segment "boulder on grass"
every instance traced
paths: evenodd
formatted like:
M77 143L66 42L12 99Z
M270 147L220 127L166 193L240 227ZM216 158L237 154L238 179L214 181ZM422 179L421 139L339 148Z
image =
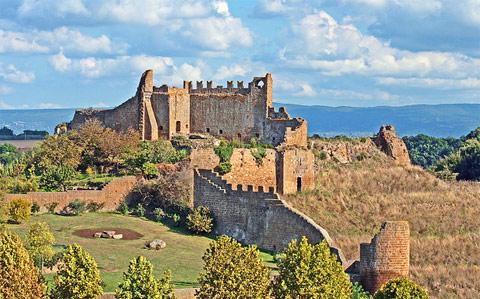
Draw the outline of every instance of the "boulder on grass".
M166 247L166 242L162 240L158 239L155 239L155 240L148 242L144 245L148 248L151 249L159 250L162 249Z
M123 239L123 234L114 234L113 237L113 239L119 240L117 239Z
M100 232L96 232L95 234L94 232L94 237L97 238L101 238L102 237L102 233Z
M114 231L103 231L102 234L102 238L113 238L113 236L117 233Z

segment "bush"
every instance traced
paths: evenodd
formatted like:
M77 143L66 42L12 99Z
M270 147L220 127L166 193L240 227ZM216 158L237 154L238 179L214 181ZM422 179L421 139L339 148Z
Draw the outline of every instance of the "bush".
M159 208L155 208L153 212L154 216L156 221L159 222L163 220L166 215L166 214L163 209Z
M222 140L218 146L214 148L214 150L216 154L220 159L220 162L229 162L231 157L233 153L233 150L234 148L232 144Z
M348 276L344 271L341 264L337 261L337 257L330 252L330 248L325 240L320 243L315 245L309 244L307 238L303 237L301 241L297 244L297 240L292 240L284 252L284 256L278 264L279 274L274 283L274 291L277 298L351 298L352 294L352 286Z
M144 164L143 163L142 170L143 174L146 179L152 179L158 177L158 176L160 173L156 166L156 164L148 162Z
M67 185L69 180L73 179L75 177L76 173L75 169L68 167L63 166L53 167L53 166L46 169L46 170L42 175L40 179L40 186L46 191L66 191Z
M106 203L104 203L91 202L87 204L86 209L87 211L92 212L97 212L103 208L105 204Z
M50 214L54 214L55 212L55 210L59 203L57 202L53 202L51 203L46 206L48 211Z
M173 286L171 283L171 275L169 271L165 272L163 279L157 280L153 275L153 267L150 261L148 261L144 256L140 256L131 260L127 272L123 272L123 281L121 282L116 290L115 298L120 299L143 298L174 298L173 291Z
M389 281L376 292L374 296L375 299L399 299L408 298L425 299L429 298L428 294L423 288L416 284L412 281L406 278L397 278Z
M356 282L352 284L352 299L372 299L372 297L368 292L363 289L362 285L357 282Z
M203 271L200 275L199 279L200 287L196 292L196 297L201 299L214 298L269 298L271 294L270 283L270 271L260 258L258 249L254 246L242 248L241 244L229 237L225 236L221 236L218 240L211 242L203 257L204 264Z
M33 202L31 208L31 214L37 214L40 210L40 206L35 202Z
M48 260L52 258L54 254L53 246L55 239L47 223L43 222L32 223L26 238L27 247L33 259L38 266L43 270L44 261Z
M130 213L128 204L124 201L123 201L118 208L118 210L121 214L126 215L128 215Z
M187 228L193 232L198 234L199 233L209 233L212 231L213 223L213 219L210 212L209 208L202 206L197 207L193 209L193 210L187 217Z
M31 215L31 211L32 205L30 201L22 199L13 199L8 203L7 207L9 218L11 221L18 224L25 220L29 219Z
M171 220L174 226L180 226L181 224L181 216L175 213L171 214L168 215L168 216Z
M250 151L252 155L255 159L257 165L262 165L263 161L263 160L266 156L266 149L262 146L258 146L258 145L255 147L250 149Z
M144 217L145 215L145 210L144 206L140 203L138 203L135 209L134 214L138 217Z
M83 214L86 210L86 203L83 201L79 199L75 199L69 203L66 207L65 211L67 215L71 215L75 216Z
M101 285L100 273L98 269L97 264L90 254L77 244L73 244L68 246L62 257L59 270L54 277L54 287L52 292L53 298L60 298L65 299L69 298L74 299L92 299L96 298L103 293Z
M216 167L215 171L222 175L229 173L231 171L232 165L230 162L222 162Z
M45 298L46 288L42 282L42 278L38 270L34 265L20 239L17 235L5 229L0 229L0 297L5 299L28 298Z

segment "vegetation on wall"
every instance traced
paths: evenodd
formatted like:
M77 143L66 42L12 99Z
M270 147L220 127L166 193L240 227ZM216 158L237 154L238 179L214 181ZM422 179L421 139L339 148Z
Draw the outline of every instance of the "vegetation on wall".
M252 137L250 143L246 144L241 142L237 140L228 141L224 140L220 141L219 145L214 148L215 153L219 158L220 162L215 170L222 175L230 172L232 167L230 160L232 155L235 148L243 148L250 149L250 152L255 159L257 165L262 165L263 160L266 156L266 148L272 148L272 145L266 144L258 143L256 139Z

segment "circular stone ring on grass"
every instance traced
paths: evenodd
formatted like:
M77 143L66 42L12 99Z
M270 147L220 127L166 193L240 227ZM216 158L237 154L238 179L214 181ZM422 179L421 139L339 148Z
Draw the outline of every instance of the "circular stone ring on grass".
M77 230L73 232L73 235L85 238L95 239L95 233L106 231L115 231L116 234L120 234L123 235L122 241L123 240L135 240L139 239L144 236L143 235L135 231L129 229L117 228L97 228L93 229L83 229Z

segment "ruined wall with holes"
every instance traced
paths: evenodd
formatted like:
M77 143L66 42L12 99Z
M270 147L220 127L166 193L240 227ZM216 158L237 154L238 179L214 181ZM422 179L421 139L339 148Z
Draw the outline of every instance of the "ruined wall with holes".
M372 294L388 281L394 278L403 277L408 277L409 273L409 258L410 252L409 229L409 225L407 221L388 221L383 224L379 233L372 239L370 243L364 243L360 245L360 259L359 266L360 280L363 287Z
M215 233L228 235L245 244L255 244L260 248L277 252L282 250L293 238L298 240L303 236L307 236L312 243L318 243L326 239L332 250L340 257L342 264L344 260L342 253L334 245L327 232L308 217L291 207L279 198L272 188L265 190L261 187L255 192L253 186L246 186L240 185L235 189L219 176L208 170L196 170L194 176L194 206L207 206L212 213L215 220Z
M29 192L26 194L7 194L5 198L6 202L16 199L23 199L37 203L40 207L40 212L47 212L47 206L52 203L57 203L56 212L60 211L68 205L72 200L79 199L88 203L92 202L104 204L103 211L115 211L121 202L127 198L137 181L137 179L133 176L125 176L127 177L117 178L109 183L101 190L71 190L64 192Z

